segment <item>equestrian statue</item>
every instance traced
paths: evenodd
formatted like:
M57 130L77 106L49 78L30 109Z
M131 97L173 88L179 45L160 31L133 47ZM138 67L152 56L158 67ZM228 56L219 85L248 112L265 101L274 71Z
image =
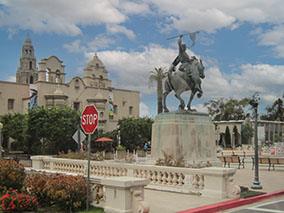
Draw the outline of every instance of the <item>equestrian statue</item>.
M163 106L164 112L169 112L169 111L166 105L166 100L167 96L170 92L174 90L175 96L180 102L179 109L184 111L185 107L185 101L181 98L181 94L185 91L191 90L191 94L187 106L187 111L197 111L191 108L191 103L196 93L198 98L202 97L203 92L201 86L201 79L205 79L204 71L204 67L202 61L196 58L195 56L189 57L186 51L186 45L182 43L182 37L187 34L171 37L170 39L179 37L178 43L179 49L179 53L171 65L168 71L168 76L165 82L164 88L163 99ZM192 33L188 33L190 37L193 42L191 48L194 44L195 37L197 32ZM180 62L178 70L175 69Z

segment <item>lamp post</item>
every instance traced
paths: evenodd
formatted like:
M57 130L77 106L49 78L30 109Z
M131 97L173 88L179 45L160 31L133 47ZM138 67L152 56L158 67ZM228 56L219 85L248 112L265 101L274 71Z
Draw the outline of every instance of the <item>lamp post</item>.
M258 161L258 133L257 129L258 109L258 102L260 99L258 93L256 92L253 96L253 97L250 101L250 105L253 107L255 116L255 129L254 134L255 152L255 176L253 184L251 187L253 189L262 189L262 186L260 185L259 178Z
M4 157L2 155L3 146L2 148L2 133L3 125L0 121L0 158Z

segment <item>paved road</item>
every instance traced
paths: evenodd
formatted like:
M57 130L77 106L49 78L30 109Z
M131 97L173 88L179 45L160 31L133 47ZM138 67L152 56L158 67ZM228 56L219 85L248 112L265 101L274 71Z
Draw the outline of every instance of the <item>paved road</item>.
M224 211L221 212L240 213L257 213L272 212L277 213L275 212L280 212L284 213L284 196L281 196L273 198L267 200L240 207Z

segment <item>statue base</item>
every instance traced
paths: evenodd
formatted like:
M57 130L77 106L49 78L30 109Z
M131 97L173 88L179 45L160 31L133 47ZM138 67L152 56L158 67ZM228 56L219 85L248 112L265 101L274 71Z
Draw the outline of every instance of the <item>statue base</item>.
M182 156L187 166L192 167L219 166L221 166L221 162L216 157L215 127L208 114L195 112L190 112L182 110L168 113L162 113L156 116L152 128L151 157L150 164L155 164L158 159L164 159L164 153L173 157L173 160L179 160Z

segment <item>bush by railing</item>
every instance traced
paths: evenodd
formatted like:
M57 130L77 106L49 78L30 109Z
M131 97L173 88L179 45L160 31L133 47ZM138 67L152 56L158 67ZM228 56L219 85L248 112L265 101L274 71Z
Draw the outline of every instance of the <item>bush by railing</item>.
M26 175L24 171L24 166L21 164L20 164L13 160L6 160L0 159L0 192L6 193L9 189L17 190L21 190L23 186Z
M83 176L69 176L57 174L46 175L44 174L35 174L27 178L26 186L28 191L30 191L32 195L36 195L39 199L41 205L55 205L62 209L70 211L74 211L85 207L86 201L87 183Z
M77 159L85 160L88 159L88 152L84 151L77 152L73 152L70 150L66 153L61 152L56 156L54 157L60 158ZM104 157L102 152L95 152L97 153L92 153L90 154L90 158L91 160L100 161L104 160Z

